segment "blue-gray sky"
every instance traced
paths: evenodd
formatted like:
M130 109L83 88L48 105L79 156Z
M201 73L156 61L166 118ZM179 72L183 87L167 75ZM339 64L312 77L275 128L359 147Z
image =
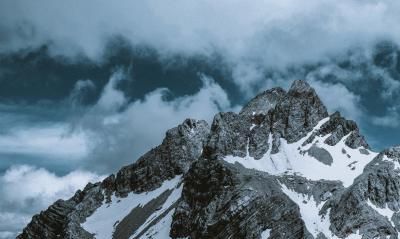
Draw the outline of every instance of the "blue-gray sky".
M72 192L90 180L96 180L130 162L162 140L165 130L177 124L187 117L210 120L217 111L237 111L240 106L260 91L277 86L287 88L294 79L306 79L317 91L331 113L337 109L345 116L356 121L374 150L378 150L399 143L400 91L400 26L399 1L318 0L302 1L295 0L269 1L194 1L180 0L172 2L156 1L83 1L74 0L61 3L50 0L29 1L5 0L0 3L0 192L4 196L0 201L0 238L12 237L33 214L46 207L55 199L70 196Z

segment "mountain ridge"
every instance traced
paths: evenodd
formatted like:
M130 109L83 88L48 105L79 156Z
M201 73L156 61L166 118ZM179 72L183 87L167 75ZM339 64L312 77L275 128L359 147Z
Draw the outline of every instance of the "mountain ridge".
M68 200L59 200L38 215L33 216L32 220L17 238L221 238L397 238L400 227L400 196L399 192L400 186L400 147L393 147L378 154L372 151L355 122L344 118L337 112L330 115L313 88L306 81L296 80L287 92L280 87L262 92L247 103L239 113L228 112L216 114L211 125L201 120L188 119L178 126L168 130L162 143L145 154L134 163L125 167L98 183L88 185ZM109 223L110 217L119 219Z

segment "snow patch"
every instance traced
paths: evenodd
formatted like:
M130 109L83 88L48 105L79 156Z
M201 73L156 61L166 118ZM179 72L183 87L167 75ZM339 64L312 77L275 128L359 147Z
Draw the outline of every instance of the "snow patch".
M179 188L174 189L174 190L170 195L162 206L160 210L155 211L151 216L149 216L145 223L140 226L136 231L132 237L129 238L134 238L148 226L156 219L165 212L177 201L178 201L181 196L182 191L183 187L183 183L182 183ZM167 234L168 236L169 234L169 230ZM166 238L168 237L164 237L162 238Z
M381 215L387 218L390 223L391 223L394 228L395 226L392 220L392 217L394 213L394 211L393 211L387 207L386 203L385 206L385 208L380 208L375 205L368 199L367 204L377 212Z
M350 234L350 235L345 238L347 239L362 239L362 235L359 234L359 229L356 234Z
M269 238L271 229L267 229L261 233L261 239L268 239Z
M157 223L150 228L148 230L145 234L140 237L140 239L150 239L148 238L155 239L169 239L170 237L169 235L172 222L172 217L175 210L176 209L173 209L163 218Z
M330 223L329 218L329 214L322 216L318 215L324 203L317 204L313 196L309 196L304 194L301 194L289 189L283 184L281 184L283 192L293 201L299 206L302 219L304 222L308 231L316 238L319 233L322 233L329 238L336 238L329 229Z
M160 187L154 190L149 192L145 192L138 194L131 192L127 197L123 198L118 197L114 195L111 196L111 203L105 203L100 207L89 217L86 220L81 226L87 231L91 233L94 233L97 239L107 239L111 238L115 228L118 224L125 216L129 214L131 210L139 206L143 206L153 199L157 197L167 190L171 190L177 187L177 185L181 182L182 176L177 176L170 180L165 181ZM167 199L173 200L172 198Z

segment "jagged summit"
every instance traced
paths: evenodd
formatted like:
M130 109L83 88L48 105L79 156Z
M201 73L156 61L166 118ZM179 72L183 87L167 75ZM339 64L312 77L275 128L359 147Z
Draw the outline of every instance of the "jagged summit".
M212 132L206 147L209 154L222 156L229 155L244 157L247 153L254 158L259 159L271 149L272 154L278 153L282 138L292 143L297 141L307 135L320 121L328 116L326 108L313 89L305 81L295 81L287 94L282 88L275 88L266 91L258 95L247 104L238 115L232 112L224 113L219 113L215 117L211 127Z
M152 149L137 160L99 183L89 184L70 199L57 201L46 210L35 216L18 238L105 238L144 238L148 239L181 238L253 238L292 239L385 238L396 239L400 230L400 147L393 147L378 154L370 150L356 123L343 117L337 112L330 115L315 91L307 82L299 80L294 82L288 91L278 88L267 90L258 95L242 108L241 113L225 112L216 114L210 127L205 121L189 119L167 132L162 144Z
M295 80L292 84L289 90L289 93L297 93L301 94L306 93L311 93L309 92L315 93L315 90L304 80Z
M266 114L269 110L274 108L278 102L282 100L285 97L292 96L296 98L306 98L304 97L312 98L316 98L320 102L319 98L315 91L306 81L302 80L295 80L290 87L288 93L280 87L273 88L262 92L252 99L244 106L240 112L240 114L252 115L257 114Z

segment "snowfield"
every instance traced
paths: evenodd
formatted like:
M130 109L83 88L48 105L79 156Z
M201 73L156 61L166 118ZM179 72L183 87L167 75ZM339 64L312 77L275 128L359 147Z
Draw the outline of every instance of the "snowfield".
M325 144L324 141L331 135L329 134L323 137L317 137L310 143L304 146L301 145L318 129L329 120L329 116L319 122L310 133L295 143L288 143L285 139L281 139L279 152L275 154L271 154L271 147L261 159L257 160L251 157L248 152L246 157L226 156L224 160L233 164L237 162L247 168L267 172L272 175L295 174L305 177L311 180L319 180L321 179L341 181L345 187L350 186L355 178L362 173L364 168L377 154L369 150L363 148L353 149L344 144L349 135L342 138L336 145L332 146ZM310 148L319 150L329 154L333 161L329 164L322 162L310 154ZM269 135L268 144L272 146L272 135Z

